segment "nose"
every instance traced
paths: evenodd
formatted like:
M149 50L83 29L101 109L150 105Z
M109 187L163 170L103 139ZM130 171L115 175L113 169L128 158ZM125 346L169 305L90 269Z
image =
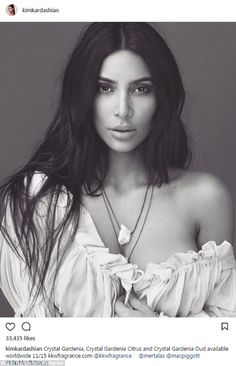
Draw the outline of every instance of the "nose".
M133 108L132 108L130 99L128 94L124 92L122 92L118 95L114 111L114 115L117 116L118 116L123 120L127 120L131 118L133 114Z

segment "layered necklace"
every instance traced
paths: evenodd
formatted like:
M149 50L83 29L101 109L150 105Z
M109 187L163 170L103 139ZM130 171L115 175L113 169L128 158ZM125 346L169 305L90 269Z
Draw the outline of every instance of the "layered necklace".
M101 188L101 191L105 206L113 228L115 234L118 242L122 246L131 243L132 237L139 225L140 221L142 221L139 232L136 237L137 237L136 241L133 244L129 254L128 259L131 255L138 242L143 230L145 224L147 219L151 204L153 195L154 186L151 186L151 192L149 199L148 206L145 214L143 218L143 215L145 206L147 201L148 193L150 189L150 186L148 185L144 196L140 211L134 226L133 230L130 230L125 224L119 222L113 209L110 201L105 191L104 187Z

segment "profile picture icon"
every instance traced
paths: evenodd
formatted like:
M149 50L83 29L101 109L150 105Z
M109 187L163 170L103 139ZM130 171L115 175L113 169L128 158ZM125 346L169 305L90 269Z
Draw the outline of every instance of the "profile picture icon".
M6 9L7 14L10 16L14 16L16 14L17 10L16 6L13 4L9 4Z

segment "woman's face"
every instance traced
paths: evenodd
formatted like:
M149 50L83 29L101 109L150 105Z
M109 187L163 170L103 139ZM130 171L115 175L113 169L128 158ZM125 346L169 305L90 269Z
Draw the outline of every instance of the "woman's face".
M98 91L95 100L95 107L94 120L96 131L109 148L117 152L128 152L132 151L141 144L150 132L152 119L156 108L156 100L150 72L142 58L136 54L128 50L122 50L109 55L104 61L101 68L98 83Z
M9 15L14 15L14 8L12 6L8 6L8 9Z

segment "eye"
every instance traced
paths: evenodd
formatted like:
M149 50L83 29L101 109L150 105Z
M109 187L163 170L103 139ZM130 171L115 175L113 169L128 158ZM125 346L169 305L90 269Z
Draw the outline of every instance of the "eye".
M147 94L151 93L152 89L150 85L138 85L140 86L136 86L133 90L132 92L136 94Z
M113 92L113 88L108 84L99 84L98 87L98 92L105 94Z

